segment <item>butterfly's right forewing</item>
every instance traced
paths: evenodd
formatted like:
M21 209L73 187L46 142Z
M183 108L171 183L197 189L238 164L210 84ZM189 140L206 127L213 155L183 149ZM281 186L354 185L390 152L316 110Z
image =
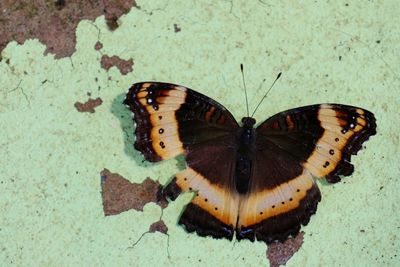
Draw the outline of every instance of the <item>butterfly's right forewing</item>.
M176 175L163 191L162 196L173 200L182 192L192 191L196 194L191 203L187 205L180 218L179 223L185 226L186 230L203 236L210 235L218 238L223 237L232 239L237 218L238 204L238 196L234 187L234 167L236 155L236 142L235 135L238 125L230 112L224 107L215 101L186 87L165 83L149 82L134 84L128 94L125 102L133 112L136 125L136 137L135 148L143 153L146 159L153 161L158 161L171 158L184 153L187 168Z

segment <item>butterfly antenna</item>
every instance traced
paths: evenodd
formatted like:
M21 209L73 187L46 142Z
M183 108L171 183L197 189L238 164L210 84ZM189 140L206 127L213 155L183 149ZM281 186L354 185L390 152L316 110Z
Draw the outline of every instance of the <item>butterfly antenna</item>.
M269 89L265 94L261 100L256 107L254 111L251 116L252 117L253 117L258 108L266 97L273 87L276 82L281 76L282 73L280 72L277 76L273 83L272 84Z
M246 103L247 113L247 117L249 117L249 108L248 101L247 92L244 76L243 64L240 64L240 65L242 76L243 83L245 95Z

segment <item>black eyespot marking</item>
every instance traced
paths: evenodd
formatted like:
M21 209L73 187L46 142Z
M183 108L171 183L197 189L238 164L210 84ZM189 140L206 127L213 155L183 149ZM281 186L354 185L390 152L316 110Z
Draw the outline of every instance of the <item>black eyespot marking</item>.
M161 114L159 117L158 115L159 120L163 119L162 118Z
M339 138L335 138L335 141L338 142L339 140Z
M190 192L192 189L192 187L189 187Z
M208 202L208 199L206 198L203 200L206 202Z
M285 203L286 202L282 201L281 204L284 205Z
M327 161L326 161L323 166L325 169L328 165L329 166L330 163Z
M162 128L159 129L159 134L163 134L164 133L164 129Z
M216 208L215 206L215 210L218 210L217 206Z
M272 208L275 208L275 205L272 205Z
M158 110L159 108L159 106L155 104L152 106L154 110Z
M330 155L334 155L334 150L332 149L329 150Z
M292 201L293 199L294 198L289 198L289 201Z
M295 190L298 192L300 192L300 189Z
M185 176L184 181L187 181L187 178Z
M347 129L342 129L341 132L342 134L346 134L347 133Z
M260 215L263 215L263 212L260 212Z
M165 145L163 141L162 140L159 144L162 149L166 148L165 147Z

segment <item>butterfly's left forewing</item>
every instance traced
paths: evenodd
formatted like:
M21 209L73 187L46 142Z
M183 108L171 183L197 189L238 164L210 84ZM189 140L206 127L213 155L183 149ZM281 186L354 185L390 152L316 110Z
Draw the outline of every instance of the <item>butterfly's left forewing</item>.
M361 148L361 144L376 133L375 118L371 112L357 107L333 104L323 104L303 107L279 113L259 125L256 130L257 140L255 157L248 194L240 202L237 236L241 238L264 240L268 243L277 240L284 240L290 235L294 235L299 231L301 224L307 224L311 215L316 211L317 205L320 200L320 193L313 177L324 178L329 182L338 182L341 176L350 175L353 171L353 166L350 162L350 156L357 153Z

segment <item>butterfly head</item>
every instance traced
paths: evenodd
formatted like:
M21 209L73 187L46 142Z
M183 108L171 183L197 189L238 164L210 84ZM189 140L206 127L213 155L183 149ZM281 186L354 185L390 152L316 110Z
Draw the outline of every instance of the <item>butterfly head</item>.
M256 122L256 120L254 118L250 117L243 117L241 121L243 125L243 128L250 129L252 129Z

